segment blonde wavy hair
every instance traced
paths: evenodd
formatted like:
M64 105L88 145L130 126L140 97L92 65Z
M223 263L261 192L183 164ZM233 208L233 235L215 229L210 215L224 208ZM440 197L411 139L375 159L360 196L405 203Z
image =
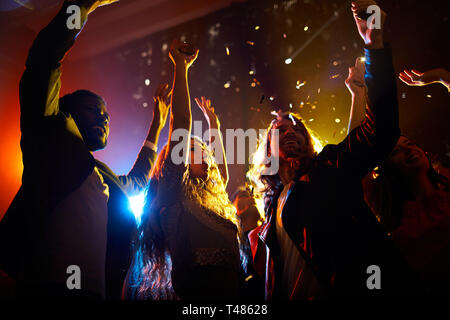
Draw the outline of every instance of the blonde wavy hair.
M159 196L173 196L157 194L158 190L157 185L164 178L162 169L167 158L169 151L166 145L160 153L151 174L151 179L148 187L144 212L138 238L136 243L132 268L132 278L128 285L128 291L134 292L129 297L137 299L169 300L178 298L173 289L171 276L172 264L166 245L164 234L159 221L160 215L152 205ZM199 138L192 136L193 141L201 146L204 156L204 161L208 164L207 178L203 179L191 177L188 170L184 172L182 187L184 196L194 200L200 207L214 213L221 218L232 223L237 228L237 239L240 248L241 264L245 272L247 261L245 253L242 229L236 213L236 209L230 201L225 188L225 184L210 148Z

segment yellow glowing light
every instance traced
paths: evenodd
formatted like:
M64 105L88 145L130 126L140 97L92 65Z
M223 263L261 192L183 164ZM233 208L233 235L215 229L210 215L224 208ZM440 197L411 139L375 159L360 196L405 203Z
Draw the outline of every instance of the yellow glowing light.
M285 64L289 64L292 63L292 58L288 58L285 60Z
M229 88L231 85L229 81L224 84L224 88Z
M259 30L260 28L260 26L255 26L255 30Z
M229 49L227 46L226 48L226 53L229 57L230 53Z
M336 123L340 123L342 121L338 118L336 118L335 121Z
M308 25L307 27L306 25L303 30L306 31L309 29Z

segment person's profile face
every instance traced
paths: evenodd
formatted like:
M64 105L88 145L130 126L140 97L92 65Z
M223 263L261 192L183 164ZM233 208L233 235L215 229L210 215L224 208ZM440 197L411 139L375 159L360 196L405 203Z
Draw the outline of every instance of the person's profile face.
M428 170L430 164L428 159L424 151L414 142L406 137L401 136L398 141L396 145L393 149L389 155L387 160L390 167L392 167L399 171L403 175L408 175L419 170Z
M105 148L107 143L107 139L109 135L109 126L110 118L105 105L100 99L90 96L82 96L80 99L72 114L83 138L90 151L96 151Z

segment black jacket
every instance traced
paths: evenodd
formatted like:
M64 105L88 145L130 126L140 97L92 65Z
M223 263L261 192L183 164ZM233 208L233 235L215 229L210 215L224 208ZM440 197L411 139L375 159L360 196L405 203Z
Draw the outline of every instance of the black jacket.
M375 296L384 297L405 293L404 281L408 274L408 269L391 241L365 203L360 180L387 156L399 138L398 107L395 74L393 69L390 47L381 49L366 51L366 71L365 78L368 89L368 106L365 119L361 125L350 132L346 138L338 145L327 145L314 160L312 167L306 175L307 179L297 179L283 209L282 220L284 228L321 284L326 296L342 298L354 297L358 298ZM255 254L255 266L259 274L266 277L266 298L271 299L282 298L287 295L280 292L280 279L281 269L279 248L275 232L275 220L279 190L273 197L266 213L267 219L258 231L258 237L253 237L252 250ZM368 290L366 283L368 278L367 269L370 265L377 265L381 268L382 290Z

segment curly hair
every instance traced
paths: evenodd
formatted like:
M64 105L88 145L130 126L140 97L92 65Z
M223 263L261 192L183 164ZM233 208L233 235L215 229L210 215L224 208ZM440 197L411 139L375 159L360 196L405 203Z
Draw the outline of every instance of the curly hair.
M151 178L147 193L139 236L136 242L133 272L135 276L132 284L137 290L136 298L141 299L163 300L178 299L173 288L171 275L172 265L170 254L166 245L165 236L160 224L160 208L156 208L151 205L162 195L157 193L157 187L161 180L165 178L162 174L162 168L167 158L169 150L166 145L160 153L151 174ZM204 151L206 162L209 168L206 179L194 178L189 175L189 170L186 170L183 177L182 196L189 197L197 202L199 206L216 214L221 218L230 222L237 227L237 239L240 248L241 264L245 272L247 260L245 253L243 233L236 213L236 209L230 201L225 189L225 185L211 151L208 146L196 137L192 138L200 145Z

